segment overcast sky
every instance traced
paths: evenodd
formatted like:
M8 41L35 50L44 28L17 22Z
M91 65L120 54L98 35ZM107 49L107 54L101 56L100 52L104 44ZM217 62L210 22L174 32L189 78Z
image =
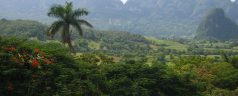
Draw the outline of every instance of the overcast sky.
M125 4L127 1L128 0L120 0Z
M127 1L128 0L120 0L125 4ZM235 2L237 0L230 0L231 2Z

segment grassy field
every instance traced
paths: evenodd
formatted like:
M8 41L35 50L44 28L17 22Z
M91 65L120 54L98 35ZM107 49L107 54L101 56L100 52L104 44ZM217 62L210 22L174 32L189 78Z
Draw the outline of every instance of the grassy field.
M99 50L101 45L99 45L101 44L93 41L90 41L88 46L89 48Z
M165 40L157 39L153 37L146 37L146 39L150 41L155 43L156 44L160 45L167 49L172 49L180 51L186 51L188 47L187 45L183 44L180 43L175 41L169 40Z

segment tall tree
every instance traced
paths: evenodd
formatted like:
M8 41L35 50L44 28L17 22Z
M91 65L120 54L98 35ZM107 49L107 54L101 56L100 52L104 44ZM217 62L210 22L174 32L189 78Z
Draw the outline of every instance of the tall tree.
M78 31L81 36L83 35L82 25L85 25L91 28L93 27L89 22L83 19L80 19L80 17L85 16L87 16L89 12L87 10L79 8L74 10L72 2L66 2L66 5L55 5L51 7L48 13L48 14L49 17L53 17L58 19L57 21L53 22L49 29L47 33L47 35L52 37L52 39L57 32L62 32L61 34L62 38L62 42L65 44L67 43L72 53L76 53L73 47L71 40L71 32L73 31L70 31L71 27L74 27Z

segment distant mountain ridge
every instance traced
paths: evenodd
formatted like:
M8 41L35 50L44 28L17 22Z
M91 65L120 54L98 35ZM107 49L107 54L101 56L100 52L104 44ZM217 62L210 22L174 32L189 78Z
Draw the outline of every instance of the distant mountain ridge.
M238 2L233 3L228 0L129 0L125 5L119 0L70 0L74 2L74 5L77 7L87 8L91 13L87 18L94 24L96 28L101 29L121 31L126 31L130 32L144 35L148 35L158 37L190 36L195 32L199 22L206 11L212 8L223 8L229 17L234 21L238 21L238 11L236 11L238 8ZM3 11L0 11L0 18L15 19L31 19L46 23L50 23L53 19L46 16L47 11L51 5L56 4L64 4L65 0L0 0L0 7Z
M227 17L223 9L219 8L214 8L216 9L210 9L212 10L208 11L201 23L200 22L199 26L197 30L197 33L196 38L199 39L207 39L224 40L237 40L238 38L238 25L233 21L229 18Z

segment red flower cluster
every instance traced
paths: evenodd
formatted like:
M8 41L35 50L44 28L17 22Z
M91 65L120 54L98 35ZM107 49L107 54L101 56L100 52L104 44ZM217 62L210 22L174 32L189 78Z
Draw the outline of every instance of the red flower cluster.
M4 48L6 52L10 54L10 60L18 64L19 65L29 65L29 63L32 68L40 68L38 67L45 64L46 65L53 64L53 59L46 58L45 53L41 51L41 50L37 48L33 50L29 49L25 49L25 48L18 49L14 47L7 47L5 48Z
M32 66L33 68L37 68L40 64L37 59L33 59L32 61L31 59Z

